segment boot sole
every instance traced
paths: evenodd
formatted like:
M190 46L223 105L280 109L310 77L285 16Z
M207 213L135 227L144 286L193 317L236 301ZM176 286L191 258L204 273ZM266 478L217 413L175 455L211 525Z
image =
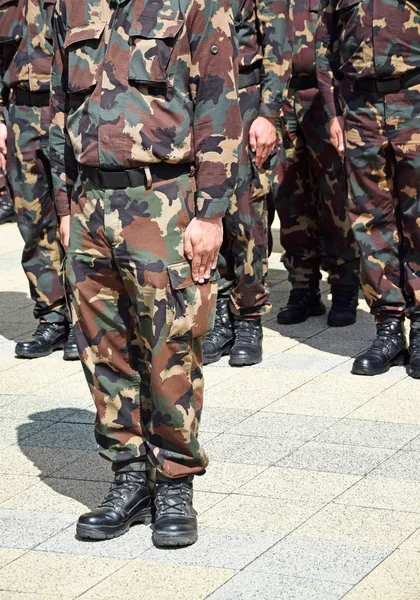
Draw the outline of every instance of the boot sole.
M389 363L384 367L376 369L361 367L363 366L357 367L353 366L351 372L352 374L370 376L379 375L388 372L392 366L402 366L406 363L407 357L405 352L403 352L398 355Z
M168 547L175 547L188 546L192 545L196 543L198 539L198 532L189 535L185 534L162 534L153 532L152 537L152 541L155 546L159 548Z
M65 344L66 343L62 342L52 347L47 351L41 352L36 352L16 351L15 349L15 356L18 358L27 358L25 359L39 358L51 355L54 351L61 350L63 350Z
M113 527L111 526L99 528L85 524L77 524L76 529L77 536L81 539L102 540L112 539L121 536L129 531L131 526L138 523L148 525L152 522L152 516L151 508L143 509L143 510L133 517L123 525Z
M63 356L63 360L68 361L70 361L79 360L79 356L77 352L67 352L69 353L64 352Z
M230 354L232 348L232 344L227 347L226 347L219 353L204 357L203 358L203 365L205 366L219 361L222 357Z
M12 218L3 219L5 220L0 220L0 225L2 225L8 223L12 223L16 222L16 218L14 217L10 217Z
M250 366L258 364L262 362L262 357L257 360L247 359L239 359L231 358L228 365L236 367L249 366Z
M413 368L408 365L406 370L408 375L413 378L418 379L420 379L420 371Z
M309 310L302 317L296 320L282 319L281 315L277 315L277 323L284 325L290 325L302 323L306 321L310 317L321 316L326 313L326 307L322 305Z

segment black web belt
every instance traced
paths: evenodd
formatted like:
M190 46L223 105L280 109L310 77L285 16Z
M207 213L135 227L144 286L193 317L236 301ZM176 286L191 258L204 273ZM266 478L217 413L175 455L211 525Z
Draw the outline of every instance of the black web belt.
M310 75L306 76L302 75L298 75L296 76L292 76L290 80L289 87L297 90L304 90L316 88L318 87L316 75Z
M261 76L260 67L258 66L248 70L241 71L239 74L239 89L248 87L259 84L261 80Z
M395 93L416 85L420 83L420 69L416 69L397 78L385 78L381 79L377 78L361 78L354 81L354 88L360 90L364 90L382 94Z
M15 104L24 106L33 107L44 107L49 105L50 97L50 91L42 92L32 92L19 88L15 88L13 91L13 96Z
M141 187L150 188L151 184L157 182L172 179L182 175L192 173L192 169L190 164L179 164L157 163L137 168L118 171L112 171L80 165L79 168L82 178L89 181L96 187L101 187L107 189L119 189Z

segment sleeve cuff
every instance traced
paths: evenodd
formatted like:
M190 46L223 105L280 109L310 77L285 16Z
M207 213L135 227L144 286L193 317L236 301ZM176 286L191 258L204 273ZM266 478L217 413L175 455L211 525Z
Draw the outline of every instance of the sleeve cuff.
M222 218L225 214L228 207L228 198L209 198L202 196L198 196L196 200L196 217L203 218Z
M70 215L70 203L68 195L66 191L60 191L54 195L54 199L56 210L58 216L66 216Z
M274 119L278 118L283 104L283 100L282 102L273 104L265 104L261 103L260 105L259 112L259 116L261 116L267 118Z

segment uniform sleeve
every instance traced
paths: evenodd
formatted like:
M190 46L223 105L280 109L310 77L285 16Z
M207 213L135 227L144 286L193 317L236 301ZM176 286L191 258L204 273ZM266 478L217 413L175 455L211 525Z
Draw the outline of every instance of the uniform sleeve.
M77 164L67 131L66 125L68 110L67 79L67 72L64 45L65 33L64 14L59 11L55 13L53 20L53 61L51 79L50 124L50 158L54 191L54 197L57 213L60 217L70 214L70 204L72 191L77 175Z
M238 99L238 51L232 15L228 0L197 0L190 4L186 17L186 25L188 29L192 62L189 86L194 102L193 130L197 180L196 216L208 218L222 217L225 213L236 183L238 170L238 160L242 135L242 125Z
M4 58L4 54L3 44L0 45L0 124L5 124L5 116L6 106L5 99L8 95L9 91L4 85L3 80L4 66L3 68Z
M264 54L262 71L260 116L272 118L278 117L281 107L286 96L292 68L293 36L293 21L291 11L291 0L256 0L256 7L257 19L262 47Z
M337 0L325 0L321 7L316 33L316 65L318 85L323 102L325 111L329 119L341 115L341 110L338 98L338 87L337 76L340 65L340 41L341 28L337 12L335 9Z

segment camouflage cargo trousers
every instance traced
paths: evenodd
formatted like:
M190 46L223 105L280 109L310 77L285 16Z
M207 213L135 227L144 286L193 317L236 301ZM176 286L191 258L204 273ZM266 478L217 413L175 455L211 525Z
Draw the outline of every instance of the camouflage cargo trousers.
M382 95L360 90L353 91L345 81L342 87L346 142L346 162L351 197L349 212L355 236L361 250L361 277L365 298L373 313L379 321L384 317L420 314L420 229L419 225L420 207L420 149L419 145L420 115L420 85L397 93Z
M7 115L8 134L7 149L7 171L13 197L13 201L19 229L24 241L24 248L22 258L22 265L29 283L31 296L35 303L33 317L50 322L62 322L68 317L61 273L61 266L63 258L63 251L57 234L57 220L52 195L52 184L50 175L48 153L49 108L16 106L11 102Z
M255 85L240 90L240 107L243 124L243 142L236 192L232 198L223 221L224 239L219 256L218 267L221 277L219 281L219 297L230 298L232 313L244 318L256 318L271 311L271 305L268 301L269 291L264 281L267 261L267 231L266 196L270 188L270 175L274 176L272 161L277 157L269 157L261 170L257 169L248 143L250 126L258 116L260 101L260 87Z
M213 327L217 294L217 281L210 281L202 285L193 284L190 264L184 257L183 233L194 215L195 180L187 174L178 178L156 183L148 191L143 187L114 190L96 189L88 181L77 187L73 204L70 242L67 258L67 274L73 294L72 308L76 339L85 374L97 409L95 434L101 455L114 463L148 461L166 476L175 477L203 473L208 461L198 441L198 432L203 400L202 337Z
M359 281L359 259L358 250L347 213L347 191L343 164L338 154L330 143L321 98L317 88L303 90L290 89L284 105L281 120L282 141L273 190L274 201L281 224L281 243L285 251L283 259L289 274L289 280L294 288L318 288L322 267L328 272L330 286L345 287L357 286Z
M0 168L0 197L7 198L9 198L9 195L7 187L5 174L3 170L3 169Z

